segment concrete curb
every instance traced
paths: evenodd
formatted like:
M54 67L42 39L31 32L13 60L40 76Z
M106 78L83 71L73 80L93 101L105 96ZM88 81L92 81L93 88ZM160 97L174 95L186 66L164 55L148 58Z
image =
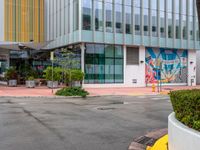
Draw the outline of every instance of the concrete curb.
M160 129L162 130L157 130L149 133L144 136L142 136L133 140L133 141L130 145L128 149L129 150L146 150L147 146L153 146L158 139L159 139L168 133L168 129Z
M70 99L75 98L73 99L80 98L85 99L95 97L102 97L100 96L88 96L85 98L84 98L80 96L0 96L0 98L44 98L59 99Z

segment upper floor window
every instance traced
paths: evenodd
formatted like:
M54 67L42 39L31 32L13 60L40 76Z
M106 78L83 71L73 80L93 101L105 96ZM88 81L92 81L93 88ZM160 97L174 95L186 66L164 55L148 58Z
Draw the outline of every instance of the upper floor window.
M82 11L83 25L83 30L91 30L92 28L92 0L82 0Z
M113 32L113 7L112 0L106 0L105 5L105 14L106 12L105 17L106 21L105 19L106 25L106 32Z
M103 2L101 1L95 1L97 0L94 1L95 9L95 30L99 31L103 31Z

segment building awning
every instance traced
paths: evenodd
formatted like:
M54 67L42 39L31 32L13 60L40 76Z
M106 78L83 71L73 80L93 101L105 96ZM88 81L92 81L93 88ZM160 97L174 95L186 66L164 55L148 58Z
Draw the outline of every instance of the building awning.
M53 41L48 41L46 42L37 43L31 42L0 42L0 49L15 50L28 50L26 49L35 50L40 50L44 48L50 43Z

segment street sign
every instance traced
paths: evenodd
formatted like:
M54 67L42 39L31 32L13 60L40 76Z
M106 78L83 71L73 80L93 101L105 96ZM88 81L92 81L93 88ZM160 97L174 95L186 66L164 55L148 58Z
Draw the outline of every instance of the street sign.
M54 52L51 52L50 60L53 61L54 59Z

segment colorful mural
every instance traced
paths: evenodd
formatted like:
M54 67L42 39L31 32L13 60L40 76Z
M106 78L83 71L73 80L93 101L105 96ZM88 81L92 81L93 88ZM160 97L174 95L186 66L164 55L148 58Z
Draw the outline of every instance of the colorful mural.
M161 48L146 48L146 63L146 83L157 83L159 79L160 81L161 79L162 83L187 83L188 65L188 51L186 50L167 49Z

